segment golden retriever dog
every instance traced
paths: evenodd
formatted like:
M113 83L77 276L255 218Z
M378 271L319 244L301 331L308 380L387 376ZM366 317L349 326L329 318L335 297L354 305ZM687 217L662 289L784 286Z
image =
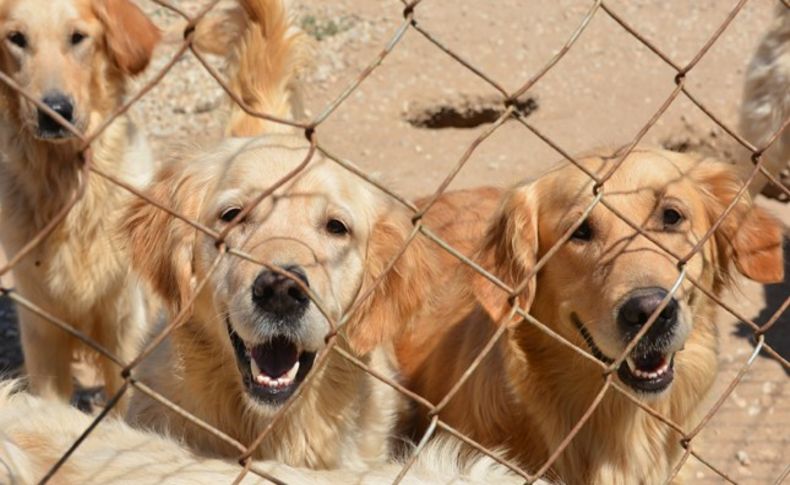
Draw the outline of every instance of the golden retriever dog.
M200 484L233 483L243 469L238 463L200 456L190 451L177 440L153 433L133 429L120 420L108 417L98 425L48 482L56 485L84 483L153 485L162 483L191 485ZM91 423L90 417L62 403L42 400L29 394L12 392L16 384L11 381L0 383L0 484L32 485L39 481ZM424 449L401 482L405 484L484 484L494 480L503 485L522 483L515 476L489 458L479 456L465 463L457 461L460 454L459 442L437 439ZM292 467L272 461L254 461L252 467L286 483L337 484L367 484L392 483L402 468L402 463L377 464L368 469L316 470ZM245 477L241 484L272 483L251 471Z
M666 297L669 302L617 370L615 381L647 406L689 431L695 424L699 406L716 377L717 353L716 303L686 278L670 296L679 274L677 261L657 245L656 241L681 258L691 251L732 201L741 184L732 167L698 156L658 150L636 150L604 185L605 200L650 236L641 235L600 203L529 282L515 301L558 335L609 365L619 357ZM604 384L602 369L521 317L506 321L511 307L508 294L482 275L464 266L454 278L448 278L435 302L412 323L414 330L398 343L398 356L407 386L436 404L443 399L500 325L508 325L504 335L439 416L485 446L501 446L528 470L537 471L577 424ZM475 260L509 287L516 288L525 281L536 264L579 219L593 198L591 179L574 165L567 165L505 193L486 230L472 222L458 229L452 221L463 218L453 210L435 213L425 221L450 240L458 232L483 234ZM609 389L592 415L552 467L551 476L569 484L663 483L681 455L680 436L614 389ZM777 222L751 203L747 193L685 266L688 275L716 296L735 278L732 266L744 276L766 284L783 280L781 232ZM593 156L579 162L591 172L601 176L614 165L613 159ZM469 200L489 204L493 194L472 194Z
M174 310L181 310L194 298L191 317L136 369L137 377L194 415L247 445L271 424L273 416L294 393L301 393L254 454L255 458L274 459L292 465L326 469L385 460L398 401L395 391L333 351L317 366L332 325L356 303L357 309L341 331L338 344L383 374L392 376L393 358L390 341L421 303L421 280L430 276L430 261L425 259L424 241L415 240L383 277L384 271L402 248L412 227L409 211L379 190L317 152L305 167L300 166L310 150L302 135L272 133L272 126L235 107L230 115L229 136L217 146L163 168L149 189L150 196L189 218L219 232L238 219L223 243L245 255L225 255L212 271L211 266L223 250L212 237L142 200L135 201L125 216L125 233L131 245L134 264ZM232 84L253 109L288 117L290 80L301 53L302 34L291 28L280 0L249 0L240 2L246 12ZM237 450L140 393L133 398L128 417L132 424L181 437L196 450L212 456L236 456ZM245 207L291 172L296 173L247 214Z
M157 28L130 0L0 0L0 70L33 98L49 107L81 132L90 132L122 105L127 80L144 70L160 35ZM14 279L20 295L53 316L68 322L123 360L130 360L145 332L145 308L142 290L129 269L129 255L116 246L115 235L122 204L129 193L95 174L85 179L85 192L62 222L14 267ZM77 195L83 177L83 161L79 155L81 141L28 99L0 81L0 231L4 248L11 258L36 235ZM21 334L27 372L32 390L37 394L68 400L72 393L71 362L79 342L47 320L23 307L20 311ZM92 166L132 183L143 184L152 170L152 160L143 136L126 115L119 116L92 144ZM108 393L113 394L121 385L120 372L107 358L98 359Z
M780 2L776 7L777 11L774 25L762 40L748 67L740 121L741 133L760 149L779 130L790 115L790 40L790 6ZM790 187L790 129L786 128L765 154L764 167L786 187ZM759 174L755 182L749 188L753 195L765 189L771 189L765 194L774 195L786 200L787 196L777 188L766 187L768 179Z

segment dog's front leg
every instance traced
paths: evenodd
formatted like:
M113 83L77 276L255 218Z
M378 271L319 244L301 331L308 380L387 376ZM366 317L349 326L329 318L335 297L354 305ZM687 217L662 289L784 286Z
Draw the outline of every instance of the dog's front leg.
M71 399L73 388L71 372L71 363L73 355L73 338L67 333L52 323L25 308L20 306L19 311L21 336L26 372L28 376L31 392L44 398L57 399L67 402Z
M148 325L149 316L145 306L143 291L137 282L132 280L116 294L108 298L99 313L102 320L97 327L100 343L125 365L132 361L141 350L142 344ZM122 370L117 363L104 356L100 356L99 361L104 381L105 391L109 400L122 388L124 380L121 374ZM127 390L112 411L118 415L124 415L128 406L130 392Z

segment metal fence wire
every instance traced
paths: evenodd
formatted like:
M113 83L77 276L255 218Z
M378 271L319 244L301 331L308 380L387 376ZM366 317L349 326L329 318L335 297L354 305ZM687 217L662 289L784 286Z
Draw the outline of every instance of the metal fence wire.
M506 325L501 325L461 380L439 404L435 405L406 389L398 383L369 369L367 365L337 346L336 333L359 305L355 305L340 320L332 322L326 348L317 361L318 366L332 352L336 352L429 411L430 425L394 482L402 479L433 433L440 428L512 470L530 484L548 471L596 409L606 392L621 393L647 413L673 430L684 452L668 480L673 479L691 456L724 480L735 484L734 479L711 463L695 445L695 439L741 382L759 353L766 352L776 359L786 371L790 371L790 363L766 342L764 335L777 321L790 304L789 295L766 323L760 326L720 299L686 273L685 265L701 248L744 194L750 182L760 173L789 197L790 191L763 167L763 154L787 127L790 119L785 119L780 129L762 146L753 145L720 119L689 89L687 81L697 65L739 14L748 0L739 0L710 37L687 64L679 65L627 22L602 0L594 0L574 31L556 54L519 88L512 93L420 25L420 0L401 0L403 19L386 44L354 80L310 122L283 119L252 110L230 88L223 78L193 46L194 28L221 0L213 0L193 16L165 0L146 0L175 13L187 21L182 41L172 58L138 91L91 133L81 132L0 71L0 80L60 123L82 141L81 159L83 172L79 190L51 221L0 269L0 277L9 272L59 224L83 195L89 177L102 177L187 223L214 239L221 250L198 287L204 286L222 258L241 257L249 260L250 256L225 244L225 236L241 217L218 233L158 203L140 190L93 166L91 145L116 117L126 112L164 78L183 55L193 55L219 84L231 99L250 115L301 129L310 144L308 155L299 168L305 167L317 151L377 187L413 212L413 228L403 247L385 270L385 275L418 234L427 237L500 287L514 301L530 279L571 235L594 205L602 204L639 233L654 242L676 260L679 274L674 286L640 331L614 362L607 364L555 334L521 308L513 307L507 318L523 318L601 367L601 387L599 393L576 424L539 470L531 474L474 441L443 421L440 412L505 331ZM518 100L531 90L573 47L595 16L608 16L639 43L674 70L674 89L631 141L619 152L612 169L599 178L587 173L594 181L592 202L574 225L545 255L520 285L510 288L454 249L423 224L422 217L445 191L479 145L508 121L514 121L536 136L563 158L583 170L576 159L525 118L518 108ZM470 144L423 207L419 209L405 198L384 187L327 149L321 142L321 126L370 76L394 50L409 30L420 34L442 52L483 80L501 95L502 114ZM737 195L691 252L681 255L673 254L607 202L604 192L607 182L648 131L680 96L687 98L711 120L751 153L752 169ZM660 314L685 278L729 313L748 326L755 344L752 353L723 392L692 430L684 429L643 403L615 381L614 375L619 366ZM276 483L284 482L253 465L251 454L299 397L298 391L278 410L271 424L251 443L241 443L189 413L135 378L133 370L176 328L188 319L194 299L188 302L156 338L132 362L124 362L68 323L36 306L11 288L0 286L0 291L22 306L59 327L117 364L125 383L115 395L109 396L105 406L92 423L52 467L41 482L47 482L130 388L147 395L238 450L240 466L236 484L250 472ZM244 211L250 210L295 175L295 170L259 196ZM778 484L790 474L789 466L775 479ZM312 372L299 389L310 385ZM267 263L256 261L260 265L278 271Z

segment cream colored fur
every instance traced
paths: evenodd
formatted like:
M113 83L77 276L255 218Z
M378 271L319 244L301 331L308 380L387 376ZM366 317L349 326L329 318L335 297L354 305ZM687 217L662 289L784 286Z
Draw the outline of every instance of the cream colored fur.
M50 481L53 485L85 483L151 485L164 483L178 485L229 483L236 479L242 469L238 463L209 458L190 452L179 440L152 433L135 430L119 420L109 417L98 425ZM13 394L15 381L0 382L0 484L27 485L37 483L91 422L91 417L60 403L45 401L25 393ZM515 476L489 458L478 457L462 462L458 458L461 454L460 443L449 440L439 440L429 445L421 454L401 483L408 484L435 484L496 483L504 485L522 483ZM292 467L271 461L256 461L253 466L288 484L368 484L391 483L401 470L401 463L382 464L363 469L345 469L321 471ZM271 483L251 471L241 483Z

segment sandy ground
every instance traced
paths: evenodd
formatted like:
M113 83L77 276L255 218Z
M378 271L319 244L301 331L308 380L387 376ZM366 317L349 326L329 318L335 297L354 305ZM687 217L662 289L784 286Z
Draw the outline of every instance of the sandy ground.
M409 198L435 190L474 140L488 128L501 109L497 91L434 46L417 32L410 29L381 66L317 130L318 141ZM674 89L675 72L600 10L570 52L524 96L530 122L569 154L629 142ZM418 6L417 23L509 91L518 88L546 64L573 32L593 2L576 0L491 0L487 2L426 0ZM699 454L738 483L773 483L790 464L790 389L787 371L771 358L759 355L740 384L692 444ZM295 11L302 25L315 37L316 63L305 76L306 117L315 116L350 84L387 43L402 21L402 4L395 0L334 0L330 2L295 1ZM163 158L172 146L216 139L222 127L222 92L193 58L179 60L172 74L146 96L134 111L147 125L155 147ZM736 127L745 67L772 16L776 0L751 0L688 77L687 88L728 126ZM606 4L681 66L690 61L736 3L722 0L613 0ZM449 187L456 188L485 184L503 185L538 175L560 159L560 155L519 123L508 122L480 145ZM643 139L647 144L704 149L728 161L743 160L743 155L725 133L682 95ZM721 321L721 372L708 406L712 406L754 350L744 326L722 310ZM726 300L745 316L764 323L790 293L790 283L765 287L747 282ZM0 367L15 368L21 363L11 309L4 306L0 314ZM786 313L767 336L769 344L790 359L790 316ZM691 483L719 483L723 480L692 457L685 467ZM790 225L790 207L763 199L759 201ZM161 26L173 25L173 16L141 1ZM150 76L172 56L173 48L162 47ZM173 2L193 11L203 2L195 0Z

